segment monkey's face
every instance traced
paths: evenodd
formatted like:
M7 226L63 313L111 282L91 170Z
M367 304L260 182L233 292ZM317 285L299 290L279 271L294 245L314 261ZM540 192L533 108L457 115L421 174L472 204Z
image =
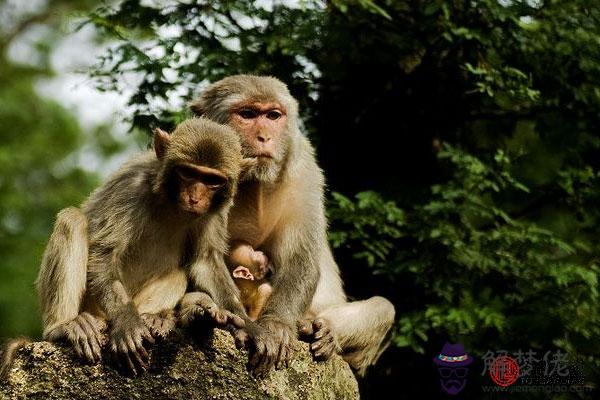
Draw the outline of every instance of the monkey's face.
M240 134L242 145L242 152L245 157L256 157L258 162L248 175L260 181L271 182L276 180L283 165L288 146L286 133L287 123L287 117L286 110L280 104L273 102L245 102L235 105L231 110L229 124Z
M227 177L220 171L212 168L190 164L181 164L174 167L175 177L178 183L178 204L181 210L196 215L201 215L209 211L211 205L215 203L218 197L225 188L228 183Z

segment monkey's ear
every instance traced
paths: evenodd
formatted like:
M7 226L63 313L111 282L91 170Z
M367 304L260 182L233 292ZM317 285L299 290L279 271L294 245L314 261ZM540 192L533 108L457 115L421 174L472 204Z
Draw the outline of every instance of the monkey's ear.
M254 281L254 277L252 273L250 272L248 268L242 266L238 266L233 270L232 275L235 279L236 278Z
M200 99L197 99L188 104L190 109L194 114L194 115L198 117L202 116L205 112L204 102Z
M162 159L170 143L170 135L166 132L159 128L154 129L153 145L156 155L158 159Z

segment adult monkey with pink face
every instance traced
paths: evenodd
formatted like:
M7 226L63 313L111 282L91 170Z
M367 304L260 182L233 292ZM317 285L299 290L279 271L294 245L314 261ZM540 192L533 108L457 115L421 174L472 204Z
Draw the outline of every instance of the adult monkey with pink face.
M251 362L260 373L288 362L291 355L291 340L299 333L312 337L311 349L317 358L327 358L338 351L359 374L364 374L367 367L375 362L388 343L387 336L396 314L393 305L383 297L373 297L365 301L348 302L343 289L339 268L335 262L327 241L323 191L324 177L315 160L313 147L299 129L298 105L283 82L271 77L239 75L225 78L209 86L191 105L193 113L233 127L241 137L244 157L258 157L258 163L248 172L239 186L229 218L230 240L244 242L267 255L273 264L272 292L255 324L248 324L245 329L255 344Z

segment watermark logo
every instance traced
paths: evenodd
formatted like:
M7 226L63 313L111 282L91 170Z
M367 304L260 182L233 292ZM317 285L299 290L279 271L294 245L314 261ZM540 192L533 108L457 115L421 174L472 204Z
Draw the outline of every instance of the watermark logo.
M439 372L441 388L447 393L451 395L455 395L461 392L465 387L469 370L468 367L473 361L472 357L466 353L463 345L459 343L455 344L445 343L439 355L433 358Z
M493 381L498 385L503 387L507 387L511 385L516 382L519 377L520 370L518 365L516 361L512 358L507 356L500 356L495 359L491 364L489 373Z
M559 349L540 353L531 349L524 351L520 350L510 353L505 350L493 351L489 350L482 356L483 366L482 376L488 373L495 385L482 385L483 392L512 392L526 393L543 392L548 394L569 392L574 393L588 393L594 390L592 386L585 384L582 364L576 359L570 359L567 354Z

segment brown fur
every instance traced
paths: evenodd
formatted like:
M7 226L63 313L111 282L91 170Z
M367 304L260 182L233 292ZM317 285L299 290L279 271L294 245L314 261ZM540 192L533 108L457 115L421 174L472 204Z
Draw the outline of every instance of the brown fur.
M102 321L106 319L110 324L110 339L112 351L125 354L125 364L135 371L147 361L142 342L167 333L155 327L172 327L172 320L161 322L161 318L172 318L172 311L184 296L188 283L196 290L207 293L219 306L244 316L237 289L229 277L222 255L227 249L227 215L232 203L242 162L239 140L229 128L204 119L191 119L179 125L166 144L160 142L166 138L155 136L156 154L150 151L135 157L92 193L81 209L71 208L61 211L46 250L36 283L44 320L44 337L49 340L68 339L83 356L93 361L98 360ZM173 170L179 163L189 163L219 170L228 177L228 184L212 197L210 208L204 215L192 215L182 210L177 202L178 182ZM227 310L221 316L232 316Z
M245 156L251 156L257 144L249 141L249 133L236 122L235 113L239 106L255 102L279 104L286 114L286 122L282 132L272 132L282 136L279 148L283 154L272 163L241 182L230 215L229 232L232 240L246 241L255 249L263 251L271 260L274 266L273 291L257 323L271 334L254 333L258 356L255 361L266 369L288 357L288 340L296 321L307 317L311 322L310 327L304 326L303 331L312 335L314 340L311 347L317 356L327 356L340 349L345 358L360 374L364 374L367 367L375 362L388 343L388 333L393 322L395 313L393 305L384 298L376 297L361 302L348 302L344 292L339 269L334 260L327 241L323 191L325 177L316 162L312 145L300 131L297 103L283 83L272 77L239 75L226 78L209 86L190 107L195 113L234 127L242 139L242 148Z

